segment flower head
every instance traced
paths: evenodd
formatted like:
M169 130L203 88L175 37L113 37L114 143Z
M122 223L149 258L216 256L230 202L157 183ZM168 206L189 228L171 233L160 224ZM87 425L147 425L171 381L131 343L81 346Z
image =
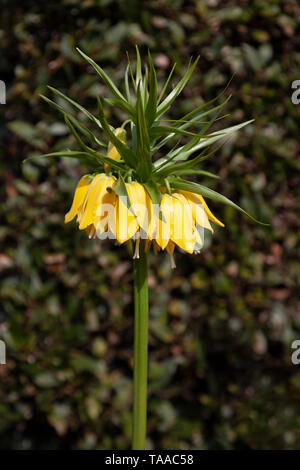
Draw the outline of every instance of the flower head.
M78 49L79 53L91 64L113 94L113 98L105 99L108 104L119 107L127 113L129 119L115 130L106 120L101 101L98 96L98 113L97 117L56 89L49 87L56 95L84 113L96 130L86 127L60 105L44 97L49 104L64 114L65 120L81 149L77 151L69 150L51 153L45 156L61 156L77 158L91 170L79 180L72 205L65 217L65 223L69 222L76 217L80 230L85 230L90 238L114 238L121 244L130 240L135 242L134 257L139 257L140 240L145 239L146 250L152 245L155 251L167 250L174 266L173 253L176 246L188 253L198 253L203 245L205 229L214 232L211 223L224 226L210 211L204 197L224 203L242 212L246 212L224 196L202 185L185 179L190 175L216 178L216 175L204 171L199 165L217 151L211 146L246 125L251 121L210 133L208 131L219 115L227 100L214 105L217 98L196 108L178 120L171 121L164 117L174 101L185 86L197 64L198 59L189 65L185 74L168 95L166 91L170 76L159 95L155 69L149 52L149 67L142 73L141 61L138 49L135 78L129 62L125 76L125 94L121 92L100 66ZM127 140L126 125L130 126L129 144ZM106 139L106 144L99 135L99 131ZM181 138L185 143L179 145Z
M203 245L205 228L213 232L210 220L223 227L224 226L211 212L202 196L188 191L181 191L162 194L162 198L159 207L155 208L150 195L142 184L135 181L124 183L127 195L123 196L119 195L112 190L113 185L117 183L117 179L104 173L100 173L94 176L86 174L81 178L77 186L71 208L64 218L66 224L76 217L80 230L85 230L90 238L102 238L109 237L115 239L121 244L131 239L135 241L136 245L134 257L139 257L139 244L141 239L146 239L148 249L153 242L156 251L166 249L172 258L175 244L187 253L198 253ZM161 217L156 213L161 210Z

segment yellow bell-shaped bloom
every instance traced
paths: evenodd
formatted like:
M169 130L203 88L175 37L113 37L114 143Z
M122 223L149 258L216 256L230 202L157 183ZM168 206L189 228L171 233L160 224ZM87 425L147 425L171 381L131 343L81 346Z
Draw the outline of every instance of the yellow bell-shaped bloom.
M94 176L86 175L81 178L76 188L72 207L65 217L65 222L70 222L76 215L80 230L85 229L90 238L103 238L107 236L115 239L121 244L131 239L137 244L134 254L135 259L139 257L139 247L141 238L146 239L146 250L152 243L155 252L166 249L170 256L172 268L175 266L173 255L175 246L188 253L198 253L202 248L204 241L204 229L212 230L209 219L221 226L224 226L210 211L203 197L191 192L183 191L169 193L161 187L162 197L159 209L154 207L151 197L144 185L136 181L128 182L123 185L124 196L114 190L115 177L100 172Z
M74 217L79 214L77 213L80 211L85 199L87 193L91 182L92 180L90 176L91 175L84 175L80 180L77 186L74 196L72 205L70 210L65 216L65 223L67 223L74 219Z

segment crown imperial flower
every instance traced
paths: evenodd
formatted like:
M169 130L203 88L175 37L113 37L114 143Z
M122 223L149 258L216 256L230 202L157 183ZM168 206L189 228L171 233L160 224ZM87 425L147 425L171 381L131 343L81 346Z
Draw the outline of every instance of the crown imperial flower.
M42 95L43 99L56 109L64 114L64 118L80 147L80 151L67 151L50 153L45 156L60 156L77 158L92 171L80 179L76 189L71 209L65 216L65 223L77 218L80 230L85 230L90 238L115 238L120 244L131 241L135 241L134 259L139 257L140 240L145 239L144 249L148 250L151 244L155 251L166 250L169 254L174 268L173 254L175 246L188 253L199 253L204 243L204 230L214 231L210 222L225 227L211 212L204 198L209 198L226 204L242 212L247 213L226 197L202 185L185 179L190 175L217 178L217 176L202 169L200 163L214 154L217 149L211 146L241 128L251 121L210 133L207 132L219 116L228 99L218 104L214 104L222 95L198 107L179 119L171 121L164 117L174 101L187 83L196 66L198 59L190 63L185 74L169 94L165 93L175 67L158 95L157 79L150 52L148 56L149 63L143 76L138 48L135 78L129 61L125 75L125 95L120 91L100 66L78 48L79 52L103 79L114 97L104 100L110 105L119 107L128 114L129 119L115 129L106 121L101 100L98 96L98 113L97 117L56 89L49 87L53 93L86 115L98 132L94 132L80 123L74 115L64 110L62 106ZM130 125L131 144L127 143L125 125ZM98 135L99 130L106 138L108 143L103 142ZM190 139L179 146L181 138ZM191 131L200 125L200 130ZM175 145L170 149L170 144L175 141ZM157 159L158 152L164 155ZM99 151L106 147L106 153Z

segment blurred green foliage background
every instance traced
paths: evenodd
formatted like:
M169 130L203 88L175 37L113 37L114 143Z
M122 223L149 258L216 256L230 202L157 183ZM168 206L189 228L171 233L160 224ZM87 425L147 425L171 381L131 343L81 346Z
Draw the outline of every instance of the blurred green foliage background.
M292 341L300 338L299 274L299 107L291 103L291 81L300 78L299 26L300 8L297 0L209 1L159 0L155 1L65 0L45 2L1 0L0 34L0 79L7 83L7 104L1 106L0 153L1 193L0 252L0 336L7 344L7 365L0 365L0 445L2 449L126 449L130 447L132 393L133 339L132 267L125 248L89 239L72 224L64 226L64 215L70 205L75 184L85 169L75 161L38 159L22 165L24 157L75 145L59 115L39 98L39 93L48 94L47 83L61 90L95 112L97 95L109 96L106 87L73 49L77 45L95 60L120 84L126 64L126 50L135 62L134 48L137 43L144 58L151 49L161 81L176 61L175 84L191 56L201 55L195 74L173 108L174 118L215 96L236 73L228 92L233 95L228 105L224 126L255 118L255 123L238 133L204 168L219 173L220 181L204 181L263 220L270 220L270 228L256 225L229 208L211 202L214 213L227 224L225 230L216 228L214 238L206 237L206 248L198 257L176 253L177 270L171 272L167 255L150 256L150 293L151 297L148 448L181 449L300 449L300 366L291 365ZM107 116L115 126L124 120L124 114L106 108Z

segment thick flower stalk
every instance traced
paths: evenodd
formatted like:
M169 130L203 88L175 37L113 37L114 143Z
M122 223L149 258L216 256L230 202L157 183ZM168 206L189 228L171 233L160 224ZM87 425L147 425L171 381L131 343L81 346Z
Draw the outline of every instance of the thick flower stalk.
M65 217L66 223L76 219L80 230L85 230L89 238L112 238L120 244L126 243L131 246L134 260L134 290L135 312L133 439L133 449L143 449L145 445L147 385L148 288L147 283L147 253L151 246L156 251L165 250L169 253L172 267L175 267L173 255L175 247L191 254L198 254L203 246L205 229L213 232L213 224L224 226L212 213L207 204L208 198L228 205L246 214L244 210L224 196L197 182L188 181L187 176L198 178L202 176L216 178L217 176L202 169L201 163L214 155L219 146L211 148L218 142L222 145L228 136L245 126L249 121L213 132L209 130L216 120L220 120L220 114L227 101L222 93L214 99L198 107L176 120L168 120L167 114L174 101L184 88L197 64L198 59L190 63L185 74L168 94L167 90L174 68L162 89L158 91L157 79L150 52L147 65L143 74L138 48L135 75L129 62L125 73L124 92L119 90L102 68L89 57L78 49L82 57L92 66L111 92L112 97L104 99L109 105L121 108L129 118L115 130L106 120L101 100L98 96L98 116L94 115L58 90L49 87L57 97L87 117L91 125L87 127L72 113L59 104L44 96L44 100L64 115L65 121L73 134L80 149L49 153L44 156L77 158L89 169L77 184L72 205Z

